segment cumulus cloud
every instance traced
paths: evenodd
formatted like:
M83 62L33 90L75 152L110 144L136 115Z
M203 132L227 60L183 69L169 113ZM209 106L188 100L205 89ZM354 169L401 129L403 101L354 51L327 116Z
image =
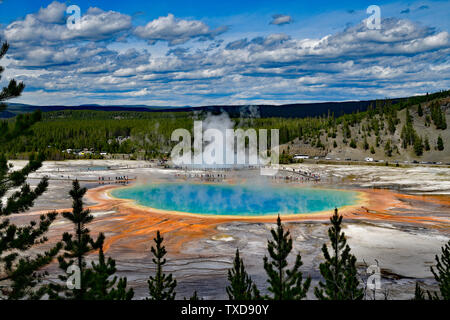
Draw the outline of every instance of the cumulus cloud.
M169 14L166 16L157 18L144 26L138 26L135 30L135 34L139 37L146 40L152 45L158 41L167 41L171 45L183 44L191 39L195 39L196 38L201 40L212 39L216 36L226 31L227 27L221 27L214 29L212 29L203 22L196 20L185 20L176 18L173 14Z
M270 23L270 24L275 25L283 25L292 23L293 21L290 15L276 14L272 16L272 20Z
M37 14L28 14L25 19L16 21L8 25L3 32L5 38L16 45L33 43L44 44L54 44L59 42L75 40L98 40L109 39L121 32L131 29L131 17L114 11L106 11L96 8L91 8L81 17L79 29L70 29L66 26L64 17L66 8L66 5L55 1L45 8L41 8Z
M49 5L45 8L41 7L37 15L37 17L40 21L48 23L59 23L63 22L64 17L66 9L67 8L65 4L55 1Z
M180 19L170 15L156 19L134 30L128 16L117 12L91 8L85 13L81 30L68 30L61 16L65 5L54 1L49 6L10 24L2 32L11 43L6 72L28 85L22 101L27 102L80 104L85 103L133 103L157 105L180 105L274 103L288 103L302 101L363 99L391 96L404 96L415 93L439 90L450 86L450 37L448 32L420 25L406 19L382 19L382 30L368 30L364 22L326 36L314 38L300 38L281 33L264 34L251 37L231 37L226 40L214 39L221 29L212 29L201 21ZM185 45L161 49L147 45L133 48L133 34L150 42L164 41L171 45ZM128 41L120 50L110 44L120 37ZM210 43L193 45L187 42L192 39L200 40L213 39Z

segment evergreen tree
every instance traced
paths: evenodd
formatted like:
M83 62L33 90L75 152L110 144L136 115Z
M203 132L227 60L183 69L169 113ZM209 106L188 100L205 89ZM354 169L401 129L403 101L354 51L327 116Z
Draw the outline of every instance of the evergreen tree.
M200 299L198 295L197 291L194 291L193 295L188 299L187 300L185 296L184 300L195 301L203 300L204 299Z
M364 139L363 146L364 150L368 150L369 149L369 145L366 137L364 137Z
M384 148L386 156L391 157L392 155L392 151L391 140L389 139L386 143Z
M414 142L414 151L417 156L421 156L423 153L424 146L423 145L422 138L420 136L416 136Z
M413 300L418 300L418 301L422 300L426 300L424 289L423 291L417 281L416 283L415 288L415 295Z
M406 109L406 125L412 125L413 120L411 115L410 114L408 106Z
M437 283L438 283L440 295L436 293L432 294L433 293L428 292L430 299L437 300L450 300L450 241L445 245L445 246L441 248L442 253L440 257L436 255L435 259L437 263L436 270L432 267L430 267L431 271L432 272Z
M0 91L0 112L2 112L5 108L6 110L6 104L2 102L20 96L25 87L25 86L22 82L18 83L13 79L9 80L9 84ZM0 50L0 60L4 57L7 52L9 48L9 44L6 42L4 42L1 47ZM0 68L0 81L1 79L1 74L3 73L4 69L1 65Z
M440 151L444 150L444 146L442 137L440 135L437 140L437 149Z
M239 251L237 248L236 252L233 267L232 269L228 270L228 276L229 286L226 287L226 291L230 300L249 300L261 298L259 292L256 286L251 279L247 273L243 261L239 255Z
M320 264L320 272L326 282L319 281L319 286L314 291L317 298L321 300L362 300L364 295L362 289L358 288L359 284L356 267L356 258L350 252L350 248L346 241L345 234L341 232L342 216L338 216L338 211L336 208L334 214L330 219L332 226L329 228L328 233L331 244L333 256L331 256L326 244L323 245L322 250L325 258L325 262Z
M396 129L396 125L395 121L392 117L388 117L388 128L390 133L393 134L395 133Z
M447 127L446 119L445 114L441 109L441 108L438 102L433 102L430 107L431 117L437 129L440 129L445 130Z
M371 154L375 154L375 151L373 146L371 146L370 149Z
M103 250L104 235L100 233L99 240L99 248L98 263L92 262L92 269L87 269L87 278L89 282L87 287L89 288L87 291L86 296L87 300L131 300L134 295L133 289L127 289L127 278L122 278L118 279L115 275L116 271L115 262L116 261L109 257L106 261Z
M268 277L268 282L270 285L268 289L273 295L272 297L267 297L268 299L279 300L299 300L305 298L311 283L311 279L309 276L304 282L302 272L298 270L303 264L300 254L297 254L294 266L290 270L286 269L288 265L287 258L292 250L293 249L292 238L289 231L285 232L279 215L277 221L277 226L276 230L272 229L271 232L273 239L268 241L268 251L271 259L264 257L264 268Z
M406 115L405 124L403 127L401 132L402 146L405 150L409 145L414 146L415 150L417 147L417 151L420 151L420 145L422 145L422 141L417 141L419 138L414 128L412 118L410 114L408 109L406 109Z
M0 294L9 299L21 299L25 298L36 299L40 298L44 293L42 288L36 288L47 274L42 268L49 264L57 254L61 246L57 244L49 250L33 256L27 251L34 246L47 242L46 233L58 214L50 213L41 215L38 222L34 220L23 226L18 226L10 222L9 216L27 211L34 205L34 201L46 191L48 186L48 178L43 178L33 190L26 182L28 175L39 169L42 164L43 157L31 155L28 164L20 170L12 171L4 155L0 155L0 284L6 283ZM8 196L5 205L1 200L6 194L15 189L19 189Z
M26 182L28 175L41 168L43 157L41 153L38 157L31 155L28 163L23 169L16 171L11 171L12 166L8 165L6 157L0 153L0 283L9 283L0 293L10 299L32 298L36 299L43 295L43 289L35 290L35 288L48 273L39 271L45 266L49 264L59 251L61 245L57 244L49 250L32 258L24 253L35 245L42 244L47 241L45 234L56 217L56 212L40 216L39 223L33 220L24 226L17 226L11 223L7 217L16 214L26 212L34 205L34 201L46 191L48 186L48 179L44 177L33 191ZM3 101L20 96L25 87L22 82L18 83L13 78L0 92L0 113L8 107ZM32 115L22 115L17 117L15 128L24 129L22 123L30 119L35 122L40 120L40 111ZM7 122L3 122L0 131L0 145L10 139ZM0 48L0 60L4 57L10 47L5 41ZM5 206L1 200L6 194L14 189L18 189L8 197ZM22 135L24 130L18 130L14 136ZM0 80L4 69L0 65Z
M428 137L426 135L424 142L424 147L426 151L429 151L430 150L430 146Z
M72 184L72 188L69 193L73 201L72 208L72 212L62 212L63 217L72 222L74 226L74 234L64 233L62 237L64 253L58 257L59 267L64 271L64 275L59 275L58 277L62 284L49 283L47 291L50 299L91 300L130 300L133 296L133 289L126 290L127 283L126 278L121 278L117 283L117 278L109 279L115 272L115 261L109 257L105 262L103 250L104 235L101 232L95 241L90 235L90 230L86 227L94 218L88 209L85 210L83 206L83 198L86 192L86 188L81 188L77 179ZM72 275L65 274L74 267L76 267L75 275L79 274L79 287L71 288L67 286L68 281L72 279ZM95 250L99 250L99 263L93 262L90 269L85 261L87 254Z
M173 278L172 274L167 274L163 273L162 266L166 263L166 259L164 257L167 253L165 248L162 244L164 238L160 234L159 229L157 232L156 238L153 239L156 244L156 248L152 246L151 251L154 256L152 260L156 267L156 273L154 277L150 276L148 282L150 296L147 300L174 300L176 294L175 289L178 282Z
M440 258L437 254L435 257L437 263L436 270L432 267L430 268L438 285L439 289L439 293L427 291L427 295L430 300L450 300L450 240L445 246L441 248L442 254ZM425 300L425 295L424 290L422 290L417 282L416 283L415 295L414 300Z
M423 116L423 110L421 104L419 104L418 107L418 116L421 117Z

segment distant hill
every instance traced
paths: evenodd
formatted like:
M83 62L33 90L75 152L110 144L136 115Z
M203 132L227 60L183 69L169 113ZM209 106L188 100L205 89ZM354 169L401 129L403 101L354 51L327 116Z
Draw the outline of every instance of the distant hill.
M441 162L450 165L450 95L447 91L447 97L421 103L422 115L418 114L418 104L409 105L408 110L405 108L396 112L396 116L399 121L395 126L395 132L389 131L389 115L385 114L382 118L378 114L369 119L366 117L348 125L349 137L344 137L344 124L342 123L329 130L322 130L320 137L296 137L287 143L280 146L280 150L293 156L297 154L308 155L312 157L327 157L331 159L350 160L362 160L366 158L372 158L376 160L397 161L409 163L413 161L428 162ZM403 147L404 136L403 130L406 121L408 111L412 125L417 136L413 139L421 139L423 155L415 154L414 146ZM432 104L436 104L445 115L447 125L445 129L438 129L432 117ZM444 150L437 150L438 137L442 138ZM428 151L425 145L426 140L429 146ZM377 135L375 126L379 128ZM351 141L355 141L353 147ZM389 140L389 146L386 145ZM367 147L364 146L367 141Z
M21 113L26 113L39 109L43 112L67 110L85 110L108 111L124 111L147 112L192 112L192 111L217 113L226 112L232 117L237 117L248 114L257 114L261 117L271 117L294 118L312 117L325 115L329 112L338 116L358 111L365 111L370 104L375 105L376 100L369 100L365 101L334 102L312 103L306 103L279 105L217 105L194 107L187 106L183 107L154 106L138 105L119 105L103 106L94 104L90 104L77 106L41 106L13 103L9 103L7 111L0 113L0 118L9 118ZM396 103L408 98L399 98L397 99L391 99L392 103Z
M64 110L84 110L107 111L125 111L146 112L159 111L163 109L165 110L176 111L177 107L154 107L142 105L121 106L121 105L113 106L103 106L94 104L90 104L77 106L46 106L32 105L13 103L9 103L8 106L7 111L0 112L0 118L9 118L21 113L27 113L32 112L39 109L43 112L59 111Z

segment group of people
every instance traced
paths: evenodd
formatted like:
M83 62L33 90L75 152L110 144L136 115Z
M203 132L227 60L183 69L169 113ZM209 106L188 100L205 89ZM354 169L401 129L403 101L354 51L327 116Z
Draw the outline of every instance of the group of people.
M128 184L132 179L131 179L127 176L117 176L112 179L112 177L108 177L100 176L98 178L98 183L101 184L109 184L113 183L118 184Z
M308 181L312 181L319 182L321 178L319 174L312 173L307 171L302 171L301 169L297 169L293 168L292 169L283 167L282 170L293 174L286 176L273 177L276 179L283 179L293 181L302 181L300 182Z
M309 181L317 182L321 179L320 178L314 177L307 177L299 175L293 176L295 175L287 175L285 176L272 176L272 180L282 180L290 182L311 182Z
M177 173L176 176L178 178L188 179L189 178L200 179L201 181L220 182L226 179L228 175L221 173L190 173L186 172L184 173Z

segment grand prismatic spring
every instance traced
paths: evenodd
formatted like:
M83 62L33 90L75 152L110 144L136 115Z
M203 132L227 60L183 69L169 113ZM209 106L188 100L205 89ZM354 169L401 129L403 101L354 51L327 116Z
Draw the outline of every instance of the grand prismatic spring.
M129 278L138 298L144 298L148 293L147 279L152 265L150 246L157 230L161 230L168 253L167 269L174 273L179 283L178 290L180 297L188 296L196 289L203 298L226 299L224 288L236 248L242 252L249 272L259 287L264 288L266 281L261 263L267 249L267 241L278 212L293 237L295 250L303 255L305 272L312 276L314 284L319 280L319 275L314 273L322 259L321 247L326 242L330 215L336 206L344 217L344 230L353 252L358 258L358 268L362 272L377 259L383 271L383 287L389 289L392 297L409 299L413 293L416 279L431 287L433 279L428 269L443 243L448 241L450 197L449 169L443 168L352 166L309 164L292 165L281 171L277 179L259 176L259 170L189 171L148 167L148 162L98 160L89 161L46 162L31 181L34 185L43 175L51 178L50 191L35 203L34 216L53 210L69 211L72 204L68 195L72 180L76 178L89 189L85 198L85 205L95 217L90 229L106 234L105 252L116 259L118 270ZM71 225L60 216L49 232L50 242L59 241L61 233L71 231ZM293 170L315 172L322 178L320 182L289 181L286 176L299 177ZM29 215L15 215L14 222L25 223ZM205 174L216 177L215 181L205 181ZM26 162L15 162L19 169ZM51 265L49 270L51 274L56 265ZM124 184L123 177L130 179Z
M251 216L281 215L311 213L331 210L335 207L341 207L355 204L358 200L358 193L351 191L298 187L276 186L267 186L220 184L178 183L163 183L159 184L148 184L116 189L111 192L112 197L133 200L137 204L141 206L163 210L210 215Z

